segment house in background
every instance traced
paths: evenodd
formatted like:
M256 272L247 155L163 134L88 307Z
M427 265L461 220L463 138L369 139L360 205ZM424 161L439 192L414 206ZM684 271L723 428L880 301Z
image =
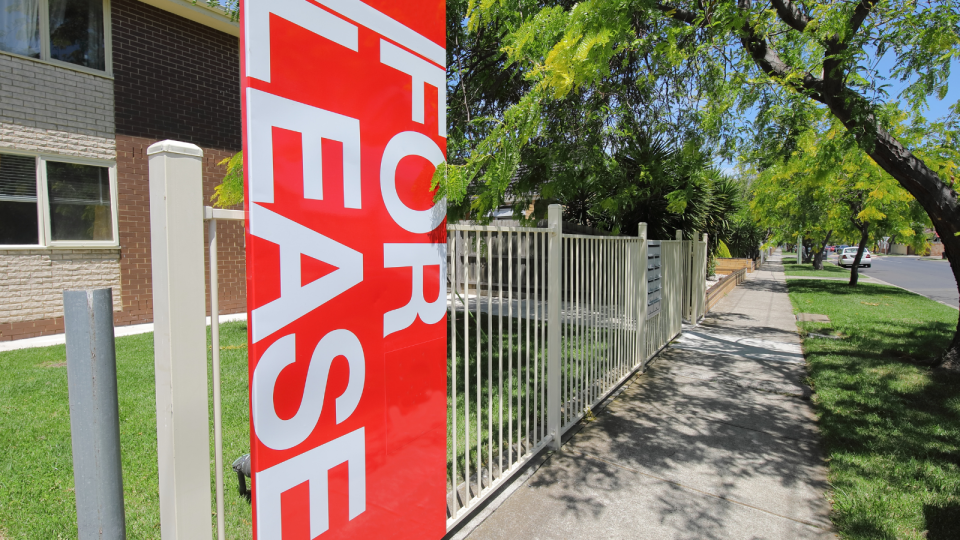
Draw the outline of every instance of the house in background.
M122 325L152 322L152 307L147 148L159 140L174 139L195 144L204 149L204 205L226 171L218 163L241 149L241 129L238 27L222 11L186 0L0 0L0 342L63 332L62 290L111 286L114 296L115 324ZM221 313L238 313L246 310L243 229L239 223L219 223Z

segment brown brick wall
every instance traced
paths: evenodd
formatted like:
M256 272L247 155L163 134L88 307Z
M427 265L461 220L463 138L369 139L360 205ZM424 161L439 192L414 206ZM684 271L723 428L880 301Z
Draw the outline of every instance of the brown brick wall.
M17 339L23 339L48 335L64 333L64 324L62 316L57 318L31 321L26 321L0 324L0 341L9 341Z
M151 257L150 251L148 164L145 150L157 140L117 135L119 219L121 254L121 288L123 295L123 312L116 317L118 324L138 324L152 321ZM219 291L221 313L238 313L246 310L245 288L244 232L241 223L220 223L218 227ZM225 169L217 164L231 155L231 151L205 148L203 188L205 205L213 193L214 187L220 183ZM206 246L206 227L203 234Z
M117 135L127 135L157 140L174 139L192 143L202 147L237 150L241 149L241 134L239 42L237 38L135 0L112 0L113 61L115 81L115 119Z

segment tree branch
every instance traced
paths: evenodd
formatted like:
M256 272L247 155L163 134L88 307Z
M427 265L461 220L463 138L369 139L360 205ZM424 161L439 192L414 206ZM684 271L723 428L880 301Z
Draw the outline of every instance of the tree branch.
M794 3L789 0L771 0L781 20L791 27L801 32L803 32L812 19L801 12L799 8Z
M656 7L660 11L666 15L676 20L692 25L697 21L698 17L697 13L667 4L663 3L658 3Z

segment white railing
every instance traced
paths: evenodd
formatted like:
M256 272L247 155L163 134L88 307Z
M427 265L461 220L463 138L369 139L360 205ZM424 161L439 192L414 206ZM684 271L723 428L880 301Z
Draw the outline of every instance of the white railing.
M638 237L562 234L560 208L553 206L548 227L449 225L447 290L449 327L448 474L447 530L470 516L473 510L547 447L558 448L563 435L680 334L684 315L701 317L706 302L702 297L706 266L706 241L646 241L646 224L641 224ZM217 257L217 221L244 219L243 212L204 208L209 247L217 522L219 539L224 538L223 467L221 419Z
M564 434L641 368L681 332L684 309L698 321L705 309L705 295L706 242L646 241L646 225L641 223L638 236L592 236L562 233L560 206L551 206L548 227L448 225L448 333L450 337L448 419L448 530L453 528L547 447L558 448Z
M546 429L547 324L548 260L552 229L544 228L449 225L448 230L449 381L448 424L448 528L457 524L466 514L468 509L482 500L496 487L553 439Z

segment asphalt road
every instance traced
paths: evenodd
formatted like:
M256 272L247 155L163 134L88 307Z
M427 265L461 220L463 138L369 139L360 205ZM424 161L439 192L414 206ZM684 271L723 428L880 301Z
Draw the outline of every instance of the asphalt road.
M922 260L914 256L888 256L873 260L872 268L860 268L861 273L901 287L960 309L960 295L948 261L942 260ZM830 258L835 263L835 256Z

